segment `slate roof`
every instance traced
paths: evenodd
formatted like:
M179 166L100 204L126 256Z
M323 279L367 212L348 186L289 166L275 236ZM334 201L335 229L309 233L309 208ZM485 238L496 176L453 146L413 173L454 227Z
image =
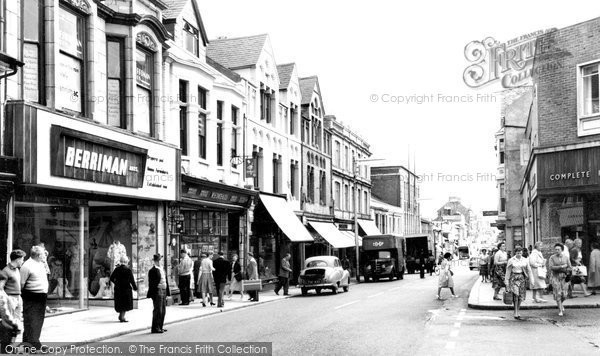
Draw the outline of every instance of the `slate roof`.
M313 92L318 82L317 76L310 76L312 77L299 78L299 83L301 96L302 100L301 103L302 105L306 104L310 104L312 97Z
M287 63L289 64L285 64L277 65L277 67L280 83L280 89L287 89L289 85L295 64L296 63Z
M235 82L240 82L242 77L238 74L227 68L223 66L219 63L207 56L206 58L207 64L208 64L214 68L222 74Z
M168 6L163 12L163 18L168 19L173 19L178 17L181 13L189 0L165 0Z
M266 34L236 38L215 39L210 41L207 47L207 55L211 58L229 69L236 69L254 66L258 63L259 57L265 44L268 35Z

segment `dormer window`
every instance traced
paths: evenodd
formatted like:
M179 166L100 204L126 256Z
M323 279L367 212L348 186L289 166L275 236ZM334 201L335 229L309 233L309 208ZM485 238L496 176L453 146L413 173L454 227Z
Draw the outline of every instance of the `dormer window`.
M196 56L199 56L199 30L194 27L185 21L183 29L184 37L185 49L192 53Z

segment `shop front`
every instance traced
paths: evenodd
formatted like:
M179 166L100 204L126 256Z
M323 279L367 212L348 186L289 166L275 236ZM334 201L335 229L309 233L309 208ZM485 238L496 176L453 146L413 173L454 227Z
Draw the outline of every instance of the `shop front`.
M21 104L12 106L10 111L15 125L15 155L23 160L22 183L16 186L11 219L13 225L1 255L7 256L12 249L19 248L29 254L31 246L43 244L48 253L47 259L50 276L48 304L53 312L65 312L95 305L112 305L113 291L109 282L110 275L123 256L127 256L139 289L134 295L135 299L145 298L147 290L147 274L152 265L152 256L157 253L165 254L166 227L164 223L168 204L177 199L178 151L175 147L150 139L115 130L83 120L71 118L36 107Z
M305 243L314 243L314 239L296 215L288 205L285 199L281 196L264 193L259 194L260 199L254 211L254 220L252 224L252 235L250 241L249 251L253 253L259 267L259 275L264 284L275 283L282 258L288 253L292 255L291 266L293 271L291 281L297 280L305 258Z
M600 147L588 148L548 153L538 155L536 165L538 169L536 194L532 202L534 214L538 220L534 227L537 240L545 241L549 247L557 242L563 242L567 239L581 238L583 242L582 255L585 264L588 260L592 242L600 242L600 160Z
M195 261L199 260L202 253L214 253L215 257L219 251L224 252L226 258L230 261L236 254L243 265L247 243L249 215L258 192L188 176L181 175L181 200L174 209L174 216L179 216L180 230L172 229L171 241L167 255L169 276L172 284L177 285L178 274L176 269L180 259L179 251L184 248L189 252L189 256Z

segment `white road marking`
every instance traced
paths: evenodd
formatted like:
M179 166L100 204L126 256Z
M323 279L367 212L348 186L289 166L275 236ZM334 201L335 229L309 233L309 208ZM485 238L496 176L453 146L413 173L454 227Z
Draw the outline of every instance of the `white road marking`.
M455 328L460 328L461 327L461 323L459 322L455 322L454 325Z
M450 333L450 337L454 338L457 337L458 337L459 331L460 330L454 330Z
M335 310L351 305L359 302L359 300L355 300L357 301L350 302L339 306L334 308Z
M373 298L384 294L384 292L381 292L367 297L368 298Z
M452 341L453 342L447 342L445 348L448 349L454 349L456 346L456 342Z
M490 316L463 316L463 318L470 319L476 319L493 320L504 320L504 319L500 317Z

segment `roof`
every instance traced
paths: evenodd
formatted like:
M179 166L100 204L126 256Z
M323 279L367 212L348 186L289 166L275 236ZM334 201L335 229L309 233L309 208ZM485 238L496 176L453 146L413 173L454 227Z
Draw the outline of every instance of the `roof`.
M219 63L207 56L206 58L207 64L214 68L222 74L228 78L235 82L240 82L242 77L238 74L225 67Z
M289 85L294 68L295 64L296 63L287 63L289 64L285 64L277 65L277 69L280 81L280 89L287 89Z
M267 39L268 34L263 34L254 36L235 38L228 38L211 40L207 47L207 56L226 67L232 69L244 68L254 66L258 63L259 58Z
M206 31L198 8L197 1L195 0L164 0L168 7L164 10L162 14L164 23L175 21L181 14L185 7L188 1L192 1L192 7L198 22L199 29L204 45L208 44L208 39Z
M313 91L315 90L315 85L318 85L318 80L317 76L310 76L312 77L300 78L299 79L300 91L302 100L301 104L309 104L311 103Z

